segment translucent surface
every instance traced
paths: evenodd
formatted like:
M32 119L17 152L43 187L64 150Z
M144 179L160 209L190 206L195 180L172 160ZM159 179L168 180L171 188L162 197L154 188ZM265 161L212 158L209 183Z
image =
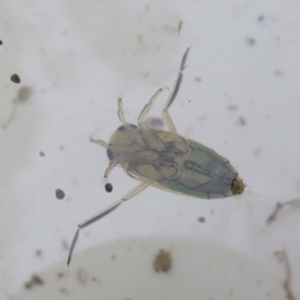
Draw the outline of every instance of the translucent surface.
M236 253L224 246L203 241L164 239L142 239L121 241L104 245L82 253L74 264L67 270L65 264L60 264L41 275L44 281L41 286L33 286L30 290L26 287L16 295L17 299L27 300L42 299L64 299L68 297L75 299L138 299L142 296L144 300L159 299L222 299L226 296L230 299L241 299L245 300L260 299L270 299L279 300L284 299L284 293L278 276L267 272L261 264L257 264L241 253ZM168 273L154 271L153 262L160 249L165 249L170 252L172 263Z
M126 120L135 124L142 108L158 88L172 87L184 52L190 46L188 65L178 97L169 110L179 133L204 144L229 159L247 185L244 194L238 197L211 201L185 197L150 188L126 203L105 219L82 231L69 272L70 288L75 291L75 276L80 265L88 274L95 274L94 270L101 270L101 280L110 282L111 295L136 300L143 296L136 287L140 271L150 299L158 295L155 289L167 283L179 291L181 279L186 284L190 269L192 284L188 287L199 294L203 283L203 295L214 295L220 299L241 299L243 290L254 288L257 273L266 278L271 274L264 288L257 289L256 299L264 299L267 291L284 297L285 291L281 285L287 276L284 267L274 256L274 251L286 249L291 267L293 292L300 297L299 219L300 208L286 207L272 224L267 225L266 221L277 203L300 198L299 130L300 126L300 25L298 1L180 1L0 1L0 91L0 300L19 294L15 299L25 299L46 290L49 282L55 294L63 285L53 276L58 269L67 272L66 263L69 248L77 224L119 199L138 183L117 167L111 174L112 193L105 192L103 177L108 161L105 150L89 142L90 136L107 140L120 123L117 116L117 99L122 96ZM170 247L174 256L174 270L167 274L156 274L151 268L152 258L161 247ZM149 249L142 254L138 247L138 265L134 265L132 254L120 250L125 264L104 260L103 256L115 251L118 239L123 250L132 239ZM233 266L227 270L228 281L224 284L224 269L213 262L209 281L204 278L201 267L207 272L212 257L225 266L230 255ZM159 116L169 94L167 88L157 100L150 115ZM23 292L23 284L37 273L46 283ZM86 284L80 295L91 295L97 287ZM22 80L20 84L12 83L9 77L16 72ZM61 201L56 198L55 189L60 189L67 195ZM243 278L236 270L239 263L247 275ZM173 294L162 293L166 299L174 299ZM110 274L120 274L114 283ZM195 253L194 257L184 260L188 253ZM126 285L129 280L132 288L130 294ZM75 292L68 296L72 299L78 297ZM207 250L196 254L202 246ZM237 280L234 287L235 295L230 290ZM204 216L205 222L197 221Z

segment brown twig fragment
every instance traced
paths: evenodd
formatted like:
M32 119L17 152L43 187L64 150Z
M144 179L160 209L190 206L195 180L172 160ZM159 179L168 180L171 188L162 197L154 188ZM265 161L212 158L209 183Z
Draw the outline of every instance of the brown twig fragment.
M300 209L300 199L294 199L296 200L292 200L282 203L277 203L275 209L272 214L268 217L267 222L269 224L273 221L275 221L278 215L278 214L282 209L283 208L287 206L291 206L293 208L299 207Z
M285 250L281 250L283 251L275 251L274 254L278 259L280 263L281 263L284 265L286 272L286 278L283 282L283 287L286 292L286 298L289 300L297 300L295 296L291 287L292 279L292 274L290 265L289 261L288 256Z

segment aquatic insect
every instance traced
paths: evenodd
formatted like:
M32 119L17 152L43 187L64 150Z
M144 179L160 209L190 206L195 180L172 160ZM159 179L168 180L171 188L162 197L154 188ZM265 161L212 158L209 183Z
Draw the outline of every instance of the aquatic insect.
M101 140L91 139L91 142L101 145L107 149L107 155L110 161L104 175L106 179L116 165L120 164L128 175L142 182L126 194L123 198L96 215L79 224L69 252L68 263L70 263L72 254L81 229L91 224L112 212L125 201L136 195L151 185L168 191L200 198L209 199L223 198L243 193L245 185L239 177L237 172L231 165L228 160L205 146L197 142L178 135L176 128L169 114L168 110L177 96L181 83L189 49L189 47L183 56L175 85L162 111L162 115L169 131L151 128L145 123L145 118L162 89L158 90L144 107L138 118L138 126L126 122L122 106L122 98L118 102L118 116L122 124L112 135L108 144Z

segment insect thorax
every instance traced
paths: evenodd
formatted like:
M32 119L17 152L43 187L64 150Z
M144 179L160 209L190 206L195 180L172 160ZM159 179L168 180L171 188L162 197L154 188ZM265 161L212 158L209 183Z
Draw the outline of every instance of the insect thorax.
M165 179L171 177L177 173L183 162L184 153L176 150L170 134L166 131L153 129L148 133L143 133L137 126L130 124L126 126L122 125L114 132L110 139L107 154L110 160L115 160L120 163L126 172L136 177L155 178Z

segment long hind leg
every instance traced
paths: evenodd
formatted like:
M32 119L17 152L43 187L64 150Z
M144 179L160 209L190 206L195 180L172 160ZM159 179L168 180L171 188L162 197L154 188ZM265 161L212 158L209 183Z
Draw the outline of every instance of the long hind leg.
M177 142L175 145L176 148L184 152L186 151L187 147L186 143L182 143L182 138L179 137L175 126L170 115L169 114L168 109L172 104L176 97L180 87L182 81L183 75L183 71L186 67L186 62L187 58L190 48L188 48L185 53L182 59L179 72L173 90L170 95L168 99L162 112L163 117L172 136L174 141Z
M186 67L186 62L187 58L190 48L188 48L184 54L184 55L181 62L180 68L174 88L168 99L164 108L164 110L167 110L171 105L175 99L179 90L183 75L183 71Z
M67 264L69 265L71 261L72 256L76 243L78 239L79 233L82 228L86 227L104 217L109 214L113 211L125 201L133 197L142 191L150 185L155 181L159 179L160 178L157 178L153 179L148 179L142 182L137 186L122 197L122 199L114 203L110 206L105 209L101 212L83 222L78 225L78 228L73 239L69 253Z

